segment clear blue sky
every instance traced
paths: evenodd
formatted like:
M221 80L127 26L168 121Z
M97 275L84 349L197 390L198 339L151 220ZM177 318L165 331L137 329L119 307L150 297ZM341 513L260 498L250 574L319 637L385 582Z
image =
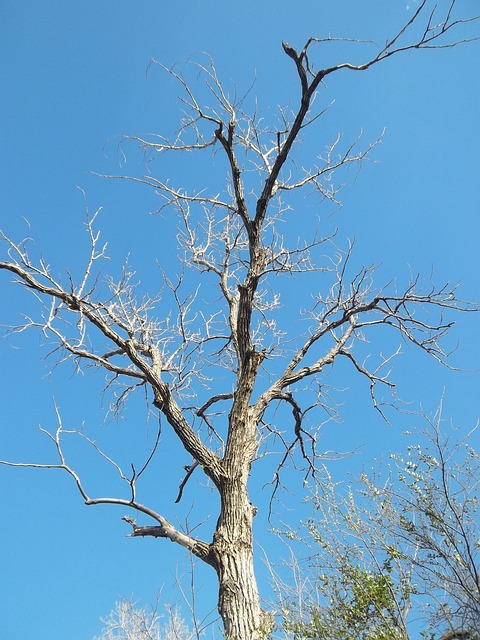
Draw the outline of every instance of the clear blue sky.
M281 50L282 39L301 47L309 36L341 36L382 42L411 15L415 0L317 0L293 2L217 1L79 0L75 2L6 0L0 6L0 71L2 94L0 105L0 228L17 240L30 233L37 249L59 274L65 268L78 272L87 251L81 241L84 201L80 186L92 211L103 205L102 236L109 244L113 272L126 256L152 291L157 275L155 258L169 256L165 241L169 220L148 215L158 204L153 193L134 185L101 180L88 172L119 172L118 145L119 135L174 131L177 116L176 89L155 67L145 74L150 58L179 65L205 51L213 56L222 77L244 90L257 78L253 89L267 118L279 103L297 102L298 92L293 66ZM344 175L343 210L334 217L343 237L355 235L358 263L380 263L379 279L408 278L408 269L459 283L461 297L479 300L479 210L480 86L478 80L480 43L447 51L415 52L394 58L364 74L341 73L330 79L319 97L323 105L336 100L313 140L306 141L305 154L325 147L339 131L348 141L363 130L366 143L386 129L383 143L357 177L353 171ZM119 595L152 602L163 585L163 602L178 602L174 578L188 575L188 558L167 541L127 539L128 527L120 519L126 511L116 508L85 508L70 479L54 472L0 468L2 519L0 530L0 634L10 640L87 640L100 631L99 617L107 615ZM49 376L52 360L45 360L40 337L33 334L2 339L0 346L1 369L0 458L46 462L54 456L36 427L55 428L54 396L67 426L78 428L83 423L128 464L148 450L154 421L147 426L142 398L131 403L122 421L102 427L101 376L72 376L71 368L58 368ZM445 411L459 424L470 428L479 416L478 373L453 373L408 350L394 372L400 395L432 411L446 388ZM341 471L354 470L402 444L401 434L411 419L399 414L392 428L385 426L368 404L368 390L360 384L344 395L343 423L326 434L326 447L353 448L363 445L361 455L345 464ZM186 457L168 448L169 438L165 433L165 447L146 494L168 518L183 523L185 511L195 501L192 525L202 516L201 500L191 491L179 509L172 504ZM474 370L480 358L478 317L460 317L451 342L459 345L451 364ZM30 311L30 299L0 276L0 323L15 323L21 310ZM89 485L107 493L115 487L103 468L92 470L88 453L81 450L76 459L89 477ZM199 571L197 578L213 609L216 599L208 572ZM141 154L130 146L125 171L141 172ZM458 0L458 12L468 16L479 10L476 1ZM258 542L265 548L275 547L265 533L266 525L259 517ZM160 169L182 180L182 166L178 159ZM318 66L340 61L319 48ZM464 36L480 35L479 25L465 29ZM259 569L265 596L269 578ZM352 62L363 61L360 45ZM329 209L318 211L332 224ZM185 182L206 176L185 174ZM254 497L261 507L263 497L257 489Z

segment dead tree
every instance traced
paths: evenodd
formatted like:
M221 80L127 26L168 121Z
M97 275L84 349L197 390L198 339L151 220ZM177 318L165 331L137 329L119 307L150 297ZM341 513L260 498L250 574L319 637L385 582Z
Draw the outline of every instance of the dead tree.
M313 102L324 80L332 74L367 70L404 50L447 48L465 41L450 35L474 18L454 19L455 0L441 18L423 1L408 21L374 56L359 64L348 62L317 70L313 51L331 40L311 37L300 50L284 42L282 46L298 75L298 105L292 112L280 110L280 126L267 126L255 110L249 113L241 100L232 100L218 78L213 62L199 68L210 91L211 103L205 107L181 73L169 70L180 86L185 116L177 138L136 139L148 153L202 152L209 149L224 156L228 172L227 184L195 192L151 175L127 178L153 187L163 199L163 206L176 210L180 221L179 241L185 264L199 271L199 288L217 283L222 309L209 315L196 288L184 293L184 273L174 282L166 277L165 285L176 305L176 314L154 319L155 298L138 298L129 272L118 282L110 281L108 295L96 277L96 264L104 255L93 217L87 224L92 249L82 282L59 282L45 262L30 259L26 244L2 238L8 249L0 267L33 293L43 305L43 313L17 328L36 327L57 342L59 359L68 358L106 370L112 383L126 381L124 394L139 387L148 388L154 407L162 414L193 461L186 476L197 466L219 492L220 510L212 541L208 542L182 533L155 509L139 502L136 489L137 473L121 475L130 489L127 497L93 497L87 493L80 476L69 465L62 448L63 424L50 436L59 459L51 465L4 462L13 466L60 468L72 476L86 505L121 504L156 523L139 527L129 516L133 536L159 536L180 544L216 571L219 589L218 608L228 640L255 640L269 635L273 617L262 612L253 563L252 524L256 509L249 499L248 479L260 447L273 432L284 447L273 482L278 487L283 464L298 451L306 473L315 476L318 461L316 433L305 425L306 406L301 399L302 385L316 390L313 405L324 408L328 403L321 386L322 374L342 357L368 380L375 408L383 411L376 392L379 386L394 389L388 374L389 358L380 358L373 368L357 355L357 345L378 327L389 327L408 342L443 362L445 355L440 341L453 323L443 312L471 309L459 301L454 285L422 287L418 278L399 290L394 283L376 289L373 282L374 268L369 266L349 276L350 247L341 252L331 239L319 235L291 247L276 224L287 216L291 194L312 188L323 198L335 201L336 191L331 181L334 172L349 164L362 162L374 145L360 152L357 143L340 152L340 138L315 165L303 170L292 161L291 153L320 115ZM275 324L279 309L278 278L320 272L328 284L322 291L312 291L313 306L305 315L309 325L306 333L286 340ZM267 422L265 416L272 403L285 403L293 417L290 434ZM224 389L208 382L226 369ZM333 249L328 262L322 264L320 246Z

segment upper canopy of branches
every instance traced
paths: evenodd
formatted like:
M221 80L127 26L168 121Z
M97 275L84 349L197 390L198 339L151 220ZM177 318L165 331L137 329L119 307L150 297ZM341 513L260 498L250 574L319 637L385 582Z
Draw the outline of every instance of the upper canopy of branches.
M331 177L341 168L364 160L378 141L359 150L359 139L342 147L339 135L312 166L301 167L292 160L292 149L302 133L320 117L324 110L316 111L315 95L325 77L343 70L364 71L396 54L415 49L447 48L469 41L450 38L458 27L479 18L454 19L455 0L441 17L435 7L428 15L427 0L423 0L406 24L371 57L360 63L345 62L318 70L314 60L316 47L332 39L310 38L300 51L283 42L284 52L293 63L298 77L299 99L293 110L280 109L278 123L266 123L255 108L249 112L246 97L232 99L224 88L212 61L198 67L212 101L205 107L180 71L167 70L180 85L184 116L176 137L133 138L148 152L159 153L210 149L223 155L228 168L227 183L193 191L149 174L140 177L118 176L154 187L165 205L175 209L179 218L179 245L185 267L192 266L201 273L193 288L183 269L175 281L165 275L163 295L138 297L129 268L119 281L100 282L96 266L106 253L95 227L96 215L86 221L91 251L79 283L68 274L62 283L43 260L36 262L29 255L26 243L17 243L2 235L7 254L0 267L36 295L42 310L39 318L28 316L15 330L37 327L55 344L54 351L60 360L71 358L78 367L85 363L108 371L109 384L124 380L118 403L139 385L150 388L154 405L163 413L187 451L219 488L230 444L239 434L220 428L226 417L245 416L256 428L248 458L253 462L260 442L274 432L284 446L279 469L298 447L307 473L315 473L317 453L316 432L307 430L304 418L313 407L323 408L329 417L335 411L322 380L322 373L341 357L368 381L374 405L381 412L385 398L377 394L378 387L394 390L389 363L398 350L371 358L361 348L375 327L393 329L400 338L444 362L447 355L441 341L453 323L448 311L474 309L458 299L455 285L422 284L417 276L404 286L393 281L385 286L375 286L373 264L352 272L350 268L351 244L341 250L331 237L316 233L312 238L293 241L282 236L278 224L291 206L288 195L309 187L333 202L338 194ZM305 331L286 339L280 323L282 286L278 275L320 273L323 277L312 288L310 308L288 308L304 320ZM293 415L293 427L288 433L263 421L272 402L284 402ZM206 308L205 299L216 299L215 311ZM229 411L217 411L219 403L229 402ZM296 396L307 385L302 403Z

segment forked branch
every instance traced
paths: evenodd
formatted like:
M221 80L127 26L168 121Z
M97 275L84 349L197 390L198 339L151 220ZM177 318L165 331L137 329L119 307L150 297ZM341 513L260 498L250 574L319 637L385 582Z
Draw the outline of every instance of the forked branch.
M137 501L135 495L135 486L136 482L150 461L158 443L158 438L151 455L148 458L140 473L136 474L134 470L132 477L128 478L118 465L108 456L101 451L95 443L87 438L80 432L63 429L58 407L54 406L59 425L54 435L45 429L41 428L42 432L54 443L58 459L58 463L19 463L0 460L0 465L21 468L48 469L57 469L65 472L72 477L86 506L107 504L126 507L147 516L157 522L159 525L141 527L137 527L134 520L130 517L122 518L133 526L134 530L132 536L150 536L166 538L186 548L207 564L212 564L209 544L185 534L177 529L165 518L159 513ZM66 460L62 445L63 436L73 434L86 439L96 452L105 460L116 469L122 480L128 484L131 492L130 499L115 497L90 497L79 475Z

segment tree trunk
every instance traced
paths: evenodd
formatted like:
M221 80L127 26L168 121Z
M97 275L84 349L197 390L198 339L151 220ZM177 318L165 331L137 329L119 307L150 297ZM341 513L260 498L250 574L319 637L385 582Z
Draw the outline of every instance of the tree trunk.
M265 629L257 584L254 572L252 526L255 507L249 501L245 480L237 475L235 479L226 479L222 491L222 505L221 512L212 544L219 584L219 592L218 609L224 624L226 640L259 640L267 636L269 632Z
M258 450L257 433L258 417L249 405L254 383L263 355L248 347L250 340L249 318L244 327L245 318L239 310L235 334L243 346L242 366L238 374L238 384L229 418L228 436L222 464L222 473L219 479L219 490L221 502L220 514L211 546L211 552L218 577L219 587L218 609L224 625L226 640L261 640L267 637L273 625L266 624L266 618L261 609L259 593L254 571L253 554L253 519L256 511L249 499L247 485L252 463Z

